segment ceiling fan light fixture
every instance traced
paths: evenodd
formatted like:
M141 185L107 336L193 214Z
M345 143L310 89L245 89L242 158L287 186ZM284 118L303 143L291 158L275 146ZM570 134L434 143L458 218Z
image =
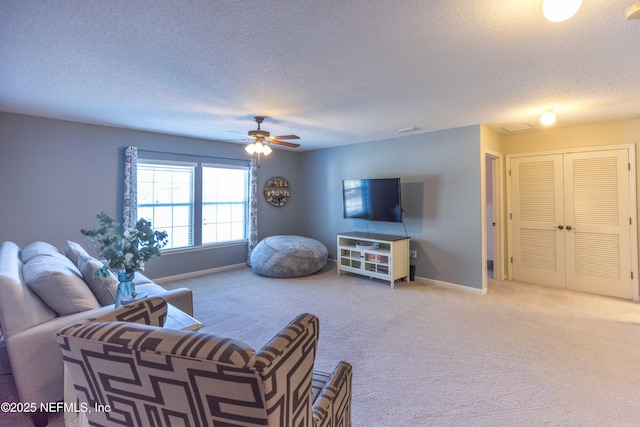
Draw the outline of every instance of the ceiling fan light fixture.
M266 156L272 153L272 149L261 139L257 139L257 140L250 144L245 147L245 151L246 151L251 155L256 154L260 155L262 154Z
M552 111L546 111L541 115L540 119L540 123L545 126L549 126L553 125L556 121L556 114Z
M550 22L562 22L567 20L576 14L582 5L582 0L543 0L543 14Z
M264 150L264 146L261 142L257 141L254 144L254 149L255 153L260 154L262 154Z
M290 135L270 136L270 132L261 129L260 125L263 123L265 117L261 116L255 116L254 118L257 124L257 129L249 131L247 134L254 141L245 147L245 151L251 155L256 154L258 159L258 165L261 154L266 156L272 153L273 151L269 144L275 144L295 148L299 147L300 144L284 141L282 140L295 139L300 139L300 137L296 135Z

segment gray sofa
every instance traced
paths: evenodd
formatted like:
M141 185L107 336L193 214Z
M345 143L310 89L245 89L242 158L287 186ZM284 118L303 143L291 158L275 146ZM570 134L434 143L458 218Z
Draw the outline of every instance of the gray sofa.
M55 339L55 332L70 324L102 315L114 309L116 277L104 279L94 274L101 263L91 257L77 243L68 242L62 252L46 242L36 242L21 249L16 243L6 241L0 247L0 322L19 396L21 401L37 404L64 400L64 376L62 355ZM137 272L134 281L138 292L161 297L189 315L193 315L193 303L191 290L184 288L168 291Z

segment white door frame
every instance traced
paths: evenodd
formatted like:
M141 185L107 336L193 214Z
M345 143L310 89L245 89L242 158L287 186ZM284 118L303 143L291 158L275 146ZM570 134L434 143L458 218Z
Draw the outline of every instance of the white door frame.
M482 270L483 274L482 283L483 294L487 292L487 258L487 232L494 232L494 251L493 255L494 265L494 278L498 280L504 280L504 270L503 266L504 256L504 234L505 226L503 205L504 207L504 158L501 153L485 148L482 158L482 183L481 187L482 203L481 211L482 229ZM493 175L493 217L496 225L492 230L488 230L486 220L487 216L486 207L486 162L487 157L491 158L493 163L492 167Z
M621 144L615 145L588 147L571 149L557 150L511 154L506 156L506 167L509 168L511 163L512 158L544 155L549 154L563 154L579 152L599 151L619 149L627 149L629 152L629 198L631 222L631 255L632 277L631 281L633 301L640 302L640 296L639 279L638 236L637 192L636 177L637 173L636 168L636 155L635 144ZM507 253L510 258L512 255L512 249L513 243L512 239L513 233L510 220L508 226ZM507 208L511 213L511 182L507 178L506 183ZM512 280L513 269L511 263L508 263L508 274L507 279Z

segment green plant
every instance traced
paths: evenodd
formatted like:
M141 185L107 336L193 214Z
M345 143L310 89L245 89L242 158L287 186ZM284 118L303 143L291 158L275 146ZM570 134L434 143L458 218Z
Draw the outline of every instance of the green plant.
M144 219L138 220L134 227L121 233L116 232L120 227L119 223L102 211L97 216L100 223L99 227L91 230L81 229L81 233L91 240L94 244L98 253L106 260L106 264L97 271L100 276L105 277L109 276L109 270L130 272L137 271L144 271L146 261L161 254L159 250L167 244L167 233L163 231L153 231L151 222Z

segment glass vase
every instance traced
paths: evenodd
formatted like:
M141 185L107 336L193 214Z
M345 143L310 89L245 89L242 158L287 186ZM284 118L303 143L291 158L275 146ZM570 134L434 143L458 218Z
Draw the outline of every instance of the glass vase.
M117 277L119 282L117 292L115 303L115 308L122 306L122 299L130 299L135 292L135 287L133 281L135 271L129 271L121 270L117 272Z

